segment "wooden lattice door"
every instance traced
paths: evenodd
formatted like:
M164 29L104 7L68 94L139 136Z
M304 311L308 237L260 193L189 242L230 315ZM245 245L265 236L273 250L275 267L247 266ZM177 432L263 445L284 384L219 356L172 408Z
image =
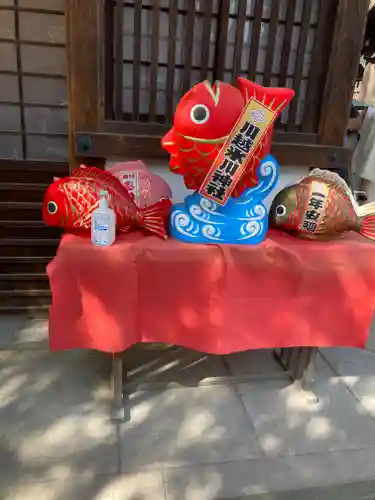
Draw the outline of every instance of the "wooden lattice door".
M342 146L362 40L368 0L105 0L68 0L69 79L71 116L71 160L77 162L80 156L138 158L168 158L160 145L160 138L170 126L177 101L190 86L203 79L234 82L240 74L265 85L291 86L296 90L296 97L277 123L272 149L281 164L304 165L338 168L350 164L351 153Z

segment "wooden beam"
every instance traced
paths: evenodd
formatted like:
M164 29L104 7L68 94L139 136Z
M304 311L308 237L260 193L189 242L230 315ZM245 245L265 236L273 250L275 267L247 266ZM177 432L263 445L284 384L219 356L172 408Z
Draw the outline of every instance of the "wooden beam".
M106 120L101 130L106 133L120 135L120 134L127 135L156 136L160 138L170 130L171 126L166 124L131 122ZM307 144L313 144L317 142L317 135L313 133L287 132L276 129L273 135L273 140L276 142L300 143Z
M83 129L95 132L99 129L102 109L101 102L102 93L101 88L101 74L102 70L101 51L104 40L102 27L104 23L104 0L66 0L66 22L67 44L69 116L69 157L71 170L81 163L80 157L76 155L76 151L74 143L74 131Z
M342 145L346 130L349 113L362 45L368 7L368 0L338 0L333 39L329 61L329 68L326 79L323 102L318 135L318 143L328 145Z
M319 11L318 20L315 33L315 39L307 85L307 90L303 115L303 119L301 127L303 132L317 132L319 125L319 115L323 100L324 86L327 78L330 49L332 42L332 33L331 28L334 24L337 6L334 1L319 0Z
M40 172L46 172L56 176L67 175L68 169L68 163L61 161L35 160L17 160L2 158L0 158L0 174L3 182L7 180L3 176L3 172L7 171L12 172L17 171L29 173Z
M161 138L157 136L115 134L101 133L80 132L75 134L76 154L82 156L89 156L106 158L110 156L127 159L162 159L168 162L168 155L161 146L160 142ZM352 156L352 150L343 147L289 143L274 142L272 146L271 152L281 165L298 166L312 166L322 168L345 168L350 164Z
M225 62L227 47L227 43L229 22L230 4L229 0L222 0L219 4L219 8L217 24L217 30L215 44L215 58L213 76L213 80L224 80L225 66Z

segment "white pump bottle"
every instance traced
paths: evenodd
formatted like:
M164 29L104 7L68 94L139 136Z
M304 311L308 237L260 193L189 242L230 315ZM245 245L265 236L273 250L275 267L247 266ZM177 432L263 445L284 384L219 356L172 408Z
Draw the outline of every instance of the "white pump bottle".
M103 246L109 246L114 243L116 235L116 214L108 205L107 195L106 191L100 191L100 198L99 207L93 211L91 218L91 240L94 245Z

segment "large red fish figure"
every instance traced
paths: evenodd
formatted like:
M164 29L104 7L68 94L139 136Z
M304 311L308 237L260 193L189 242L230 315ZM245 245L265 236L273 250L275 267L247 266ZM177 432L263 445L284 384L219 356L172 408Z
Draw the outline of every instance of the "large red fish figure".
M226 83L217 81L212 86L207 80L197 84L182 97L177 106L172 128L162 139L162 145L170 154L170 169L175 173L182 174L186 187L199 190L212 164L248 102L252 97L279 114L294 96L294 90L287 88L269 88L261 86L244 78L238 78L238 88ZM256 172L260 162L270 151L273 128L271 126L256 148L253 156L247 164L243 174L231 195L237 197L248 188L258 184Z
M92 167L81 167L73 172L71 176L55 180L48 188L45 194L42 206L43 221L48 225L59 227L67 231L89 230L91 226L91 217L93 210L99 206L100 192L104 190L107 192L109 204L116 213L116 227L119 232L126 233L132 228L144 230L163 238L167 237L165 221L168 215L171 204L171 200L165 198L143 209L137 207L126 189L116 177L105 171Z

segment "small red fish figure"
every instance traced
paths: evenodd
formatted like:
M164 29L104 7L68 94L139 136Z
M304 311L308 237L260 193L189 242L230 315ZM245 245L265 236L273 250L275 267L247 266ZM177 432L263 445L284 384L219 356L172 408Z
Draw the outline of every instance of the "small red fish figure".
M188 188L196 190L200 188L212 164L237 121L249 100L254 98L279 114L294 96L294 90L287 88L267 88L252 82L244 78L238 78L239 89L227 83L218 81L211 85L208 81L200 82L187 92L178 103L174 117L173 127L162 139L162 145L170 154L170 168L173 172L183 175L185 184ZM244 173L231 195L237 198L245 189L258 184L256 170L260 162L270 151L273 132L273 127L270 128L256 149L253 156L246 166Z
M351 230L355 231L375 241L375 202L364 205L358 206L350 189L343 179L338 174L325 170L315 169L297 184L285 188L278 193L272 203L269 216L269 227L278 228L303 238L319 240L325 240Z
M55 180L48 188L45 194L42 206L43 221L48 225L60 227L67 231L90 230L92 213L99 205L101 191L105 190L108 195L109 204L116 214L116 229L124 234L132 228L137 228L145 230L162 238L167 238L166 226L165 221L168 215L172 200L165 198L143 209L137 207L126 189L116 177L105 171L92 167L82 166L73 172L71 176Z

